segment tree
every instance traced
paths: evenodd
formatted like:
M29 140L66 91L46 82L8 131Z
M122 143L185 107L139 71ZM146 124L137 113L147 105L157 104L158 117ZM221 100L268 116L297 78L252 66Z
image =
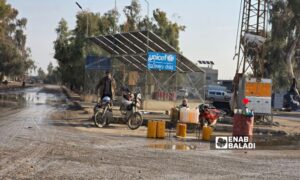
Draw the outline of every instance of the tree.
M52 62L50 62L47 67L48 75L51 75L53 72L53 67L54 69Z
M68 26L66 21L63 19L61 19L57 28L56 29L57 34L57 38L54 42L54 46L55 52L54 57L58 62L59 68L61 75L61 79L63 83L68 83L72 77L72 75L70 71L69 71L72 67L72 60L71 56L72 42L71 32L68 30Z
M178 50L180 50L179 45L179 35L180 31L184 31L185 30L185 26L182 26L176 23L171 22L167 17L167 14L159 9L157 9L153 11L154 20L155 20L154 24L152 28L154 32L155 33L167 42Z
M180 50L179 45L179 36L180 32L185 30L185 26L180 25L176 23L171 22L167 17L167 13L159 9L154 10L153 12L153 16L154 18L152 20L148 17L144 17L142 18L141 14L140 16L141 8L138 0L132 0L131 4L123 9L123 11L126 17L126 19L125 23L120 25L120 27L121 31L126 32L140 30L146 30L148 29L152 31L163 39L168 43L174 47L175 49Z
M61 72L60 72L58 67L54 67L52 63L50 62L47 68L48 73L45 78L44 82L48 84L57 84L61 82Z
M275 88L286 87L289 85L289 81L287 79L291 80L300 69L299 62L296 61L295 55L295 51L298 45L299 48L300 34L300 0L279 0L273 2L271 12L271 23L272 25L271 38L267 44L267 49L266 47L268 53L267 58L269 60L268 65L269 63L270 67L268 71L271 75L274 82Z
M94 56L106 55L106 52L101 49L92 42L86 39L87 31L88 28L88 36L95 36L111 34L119 31L124 32L149 29L153 31L163 38L164 40L172 45L177 49L179 49L179 33L184 30L185 27L172 22L168 19L166 13L160 10L153 11L154 19L150 19L147 17L142 17L140 13L142 11L138 0L132 0L131 4L123 9L123 11L126 17L126 21L122 24L118 24L119 14L116 10L110 10L102 15L100 13L86 12L79 12L76 16L76 24L75 29L71 30L68 29L67 23L63 18L59 23L56 29L57 34L57 38L54 43L55 54L54 57L58 62L58 70L62 79L62 83L67 84L78 89L79 89L84 85L85 59L87 55L96 55Z
M45 72L41 69L43 68L39 68L38 71L38 76L41 80L45 80L46 76Z
M30 49L26 47L26 35L23 33L27 23L27 19L25 18L17 19L18 11L10 6L12 5L7 4L5 0L0 0L0 48L1 49L0 54L0 79L2 79L3 75L14 76L23 76L28 69L34 68L34 64L30 57Z
M126 17L126 22L122 25L120 26L121 30L121 31L125 32L136 31L138 27L139 21L140 23L141 15L140 17L141 8L140 4L138 0L132 0L131 4L123 9L123 11Z

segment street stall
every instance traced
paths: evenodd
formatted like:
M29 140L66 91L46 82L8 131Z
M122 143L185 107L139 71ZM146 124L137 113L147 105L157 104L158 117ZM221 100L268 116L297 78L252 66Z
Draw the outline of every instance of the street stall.
M184 97L189 99L190 107L196 107L203 102L204 96L205 72L154 33L150 31L136 31L103 36L91 37L89 39L100 47L109 54L107 58L111 60L111 66L110 68L117 83L117 90L120 91L121 87L126 86L132 91L141 91L143 98L143 110L157 110L161 111L170 110L171 107L178 106ZM89 71L86 71L86 81L92 81L97 82L98 79L101 78L101 74ZM92 87L89 82L85 88L86 92L91 92ZM92 74L97 74L98 77Z

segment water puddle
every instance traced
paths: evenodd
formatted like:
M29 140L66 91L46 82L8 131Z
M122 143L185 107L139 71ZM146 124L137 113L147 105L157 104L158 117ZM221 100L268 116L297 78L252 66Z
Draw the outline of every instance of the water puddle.
M177 150L184 151L195 150L196 148L196 146L194 145L178 144L149 144L151 145L147 145L146 147L154 149L158 149L171 150Z
M50 105L52 106L65 104L66 102L66 98L62 93L58 93L46 92L43 89L39 88L29 88L31 89L27 89L16 91L18 90L8 91L4 91L0 92L0 107L18 107L16 108L36 105Z

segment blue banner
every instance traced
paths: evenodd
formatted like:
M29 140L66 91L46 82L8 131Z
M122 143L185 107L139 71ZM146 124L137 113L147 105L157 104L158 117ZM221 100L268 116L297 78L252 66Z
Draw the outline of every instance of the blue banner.
M163 53L157 52L148 52L147 65L148 69L151 70L159 70L172 71L176 71L176 64L177 58L176 54Z
M88 56L87 56L86 60L85 69L88 70L110 70L111 68L111 59L107 57Z

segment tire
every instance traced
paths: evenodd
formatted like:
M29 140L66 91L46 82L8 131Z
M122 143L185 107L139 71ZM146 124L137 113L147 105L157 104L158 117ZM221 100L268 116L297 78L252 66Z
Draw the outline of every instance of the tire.
M103 113L99 111L96 112L94 116L94 122L95 126L99 127L100 128L104 127L108 125L106 113L107 109L106 107L103 111Z
M130 117L129 117L127 125L128 125L128 126L131 130L135 130L139 128L142 124L143 123L143 119L142 115L138 112L133 113Z

